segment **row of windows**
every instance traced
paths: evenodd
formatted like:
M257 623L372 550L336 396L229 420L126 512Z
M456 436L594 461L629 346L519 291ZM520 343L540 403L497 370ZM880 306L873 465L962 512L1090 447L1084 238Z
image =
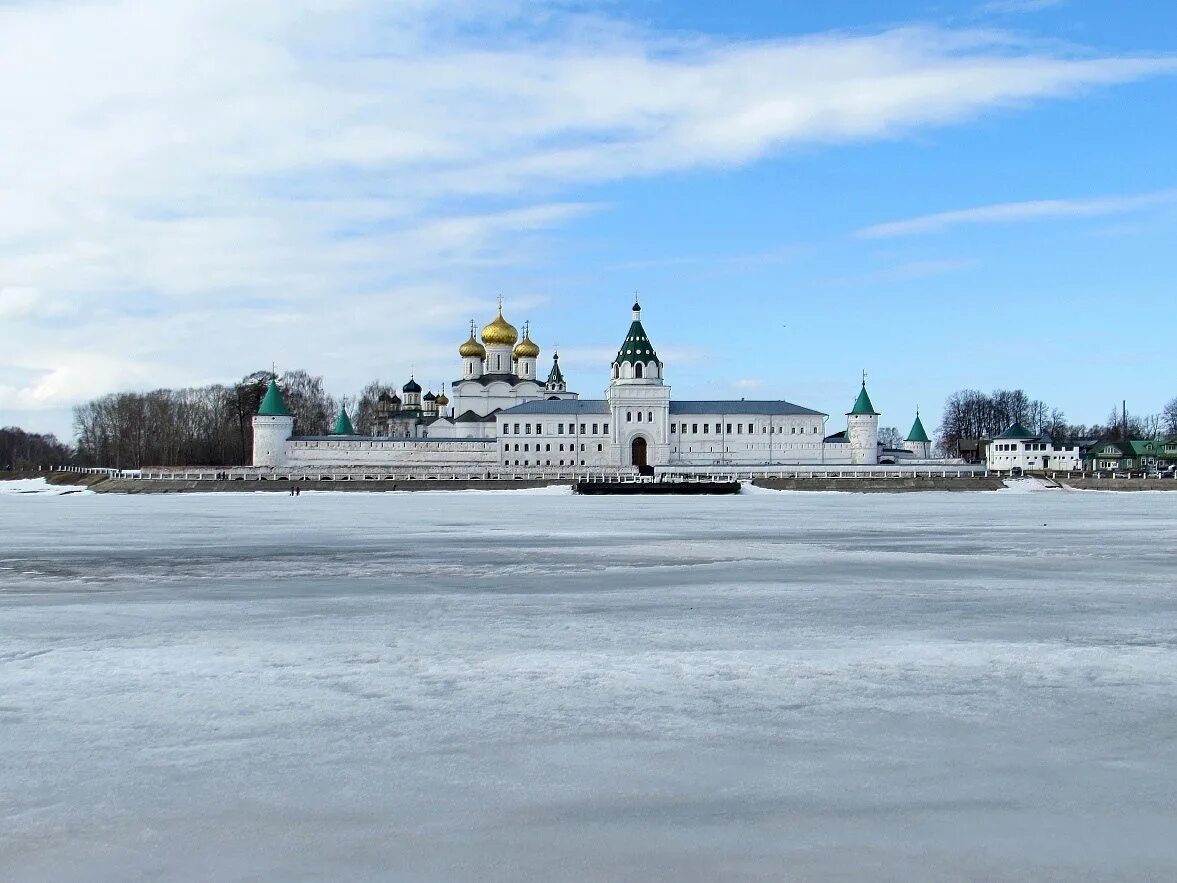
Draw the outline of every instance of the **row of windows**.
M502 429L502 435L515 434L529 434L544 435L544 423L535 423L514 424L512 433L512 424L504 423ZM553 435L576 434L576 423L557 423ZM591 426L591 434L609 434L609 423L600 424L594 422ZM588 424L582 422L579 426L579 434L589 434L587 430Z
M521 462L517 458L514 462L514 466L528 466L532 465L530 460L525 459ZM573 466L577 465L575 460L570 460L565 464L565 460L559 460L557 465L562 466L566 465ZM542 465L549 466L553 465L550 459L546 459ZM504 466L508 466L512 465L510 460L503 460ZM582 459L579 463L580 466L585 466L586 462ZM539 466L541 465L538 458L534 465Z
M528 452L530 449L530 443L523 443L523 452ZM505 453L511 451L511 444L504 444L503 449ZM552 448L551 444L544 444L544 452L550 452ZM566 449L570 452L575 451L575 445L569 443ZM565 449L565 444L558 444L558 450L562 453ZM517 442L514 446L514 452L520 452L520 446ZM582 443L579 448L582 453L586 450L586 445ZM603 444L597 444L597 452L603 451ZM534 450L540 452L540 444L536 443Z
M724 425L720 423L711 424L707 423L700 424L692 423L690 429L691 434L710 434L713 424L715 434L722 434ZM738 424L726 423L726 434L744 434L745 424ZM670 426L670 433L686 434L688 423L677 424L673 423ZM784 427L761 426L761 434L769 434L784 433ZM806 427L791 426L789 434L805 434ZM747 434L755 434L755 423L747 423ZM814 426L810 428L815 435L820 431L820 427ZM702 425L701 433L699 429Z

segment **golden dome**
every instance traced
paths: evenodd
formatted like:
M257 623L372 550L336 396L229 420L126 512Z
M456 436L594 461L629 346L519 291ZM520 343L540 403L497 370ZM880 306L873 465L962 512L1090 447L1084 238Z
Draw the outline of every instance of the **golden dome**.
M513 353L515 359L526 358L537 358L540 353L540 348L529 338L529 327L525 323L523 339L515 347Z
M503 318L501 305L497 317L490 323L483 327L481 334L482 342L487 345L500 345L513 346L518 339L518 331Z
M459 347L459 355L462 357L470 357L485 358L486 354L484 346L476 340L472 334L468 340Z
M440 407L444 407L448 405L449 401L448 397L443 393L439 393L436 398L436 404Z

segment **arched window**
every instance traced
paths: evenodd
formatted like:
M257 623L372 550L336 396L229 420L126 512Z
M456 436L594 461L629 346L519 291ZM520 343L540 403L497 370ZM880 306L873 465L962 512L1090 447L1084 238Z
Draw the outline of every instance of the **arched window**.
M632 422L632 412L627 411L626 414L626 421L628 422Z
M640 363L635 363L634 368L634 376L639 379L643 377L643 365Z
M496 371L501 370L501 355L496 355Z

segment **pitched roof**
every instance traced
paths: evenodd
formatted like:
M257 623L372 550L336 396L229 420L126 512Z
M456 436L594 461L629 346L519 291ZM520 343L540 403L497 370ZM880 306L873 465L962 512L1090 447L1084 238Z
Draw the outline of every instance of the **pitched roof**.
M632 364L639 363L660 362L640 319L640 305L635 303L633 307L633 320L615 359L616 364L628 363Z
M271 379L258 411L258 416L290 416L282 394L275 380Z
M1038 437L1036 433L1032 432L1016 420L1013 424L995 438L1005 440L1019 439L1024 440L1034 439Z
M547 379L547 384L563 384L565 380L559 365L558 357L558 353L553 353L553 364Z
M917 412L914 423L905 441L914 442L930 442L917 410Z
M355 435L357 434L345 410L342 406L338 416L330 434L336 436L345 435Z
M851 410L847 415L868 415L879 416L878 412L875 410L867 392L864 381L860 392Z
M608 403L602 399L545 399L527 402L501 411L500 416L508 416L584 414L609 414Z
M784 400L763 400L757 401L735 400L702 400L698 401L671 401L669 407L670 415L709 415L713 414L724 415L798 416L827 416L822 412L806 408Z

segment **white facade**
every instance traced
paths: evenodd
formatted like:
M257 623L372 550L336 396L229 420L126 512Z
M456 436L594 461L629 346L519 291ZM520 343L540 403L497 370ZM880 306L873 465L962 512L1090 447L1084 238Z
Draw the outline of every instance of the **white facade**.
M666 371L642 325L640 305L634 303L630 328L611 367L609 384L602 399L585 400L568 390L556 355L546 380L536 377L538 350L525 329L523 341L500 313L475 339L474 330L459 350L463 376L451 384L453 396L433 413L422 413L413 438L341 436L290 438L292 418L255 417L255 466L311 465L324 466L518 468L748 467L782 465L873 465L878 463L878 419L864 387L847 418L847 429L829 437L827 414L783 401L672 401ZM405 389L405 405L421 406L420 389L412 381Z
M991 471L1008 472L1017 469L1023 471L1055 470L1062 471L1080 471L1084 466L1080 447L1076 444L1055 444L1049 436L1033 434L1020 425L1016 423L989 444L986 453L986 465Z

